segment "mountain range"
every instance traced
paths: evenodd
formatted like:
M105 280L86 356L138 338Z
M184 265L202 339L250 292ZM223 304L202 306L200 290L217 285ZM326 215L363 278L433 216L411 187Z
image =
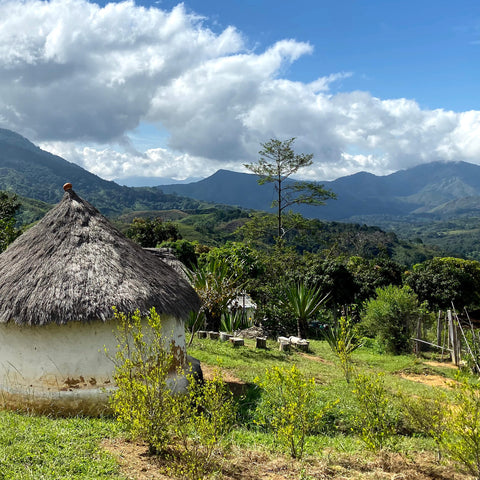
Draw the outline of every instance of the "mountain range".
M21 196L52 204L57 203L62 197L64 193L62 186L68 182L72 182L75 192L90 202L106 215L116 216L126 211L145 210L154 210L176 208L195 208L199 205L198 201L167 194L156 188L137 188L121 186L114 182L105 180L75 164L41 149L25 138L14 132L4 129L0 129L0 190L13 192Z
M308 217L340 221L356 221L360 219L366 223L373 223L367 220L381 216L400 217L429 217L438 219L461 215L478 215L480 211L480 166L459 161L450 163L436 162L421 165L385 176L377 176L370 173L361 172L332 181L319 182L337 195L337 200L330 200L323 206L297 206L295 210ZM259 210L273 211L270 206L275 197L273 184L258 185L256 175L220 170L208 178L188 184L164 185L156 187L166 193L172 193L210 202L232 205Z
M10 130L0 129L0 189L14 192L21 196L43 201L50 204L58 202L63 194L62 185L68 181L72 183L76 192L99 208L104 214L115 216L127 211L179 209L196 209L203 202L238 206L250 209L270 211L274 193L272 184L258 185L256 175L220 170L208 178L186 184L161 185L154 187L127 187L105 180L62 158L42 150L24 137ZM478 216L480 212L480 166L459 161L447 163L437 162L425 164L385 176L378 176L364 172L320 183L337 194L337 198L320 207L299 206L298 211L311 218L340 221L357 221L372 224L380 217L401 218L405 220L423 217L442 219L458 216Z

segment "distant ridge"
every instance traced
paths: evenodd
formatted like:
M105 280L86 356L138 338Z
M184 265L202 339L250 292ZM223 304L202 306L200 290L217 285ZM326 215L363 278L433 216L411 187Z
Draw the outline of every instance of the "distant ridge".
M0 189L16 193L21 196L53 204L59 202L63 195L62 185L68 181L72 183L76 192L95 206L105 214L112 215L119 214L131 210L156 210L172 208L195 208L199 202L189 199L180 199L174 196L165 194L157 189L149 188L132 188L118 185L114 182L105 180L75 164L41 149L25 138L14 132L4 129L0 129Z
M378 176L365 172L361 172L331 181L319 182L336 193L339 199L328 201L326 205L318 207L300 206L296 210L309 217L341 221L351 221L359 217L365 218L381 215L399 216L418 215L430 215L440 218L457 215L478 214L480 207L480 166L459 161L450 163L436 162L421 165L385 176ZM211 176L200 181L181 185L161 185L156 187L166 193L173 193L201 200L267 211L272 211L270 207L274 197L273 186L268 184L259 187L256 175L220 170Z
M194 209L199 207L199 202L210 202L252 209L270 211L274 193L272 184L258 185L256 175L220 170L209 177L196 182L140 188L121 186L114 182L105 180L60 157L44 151L22 136L9 130L0 129L0 189L14 192L21 196L53 204L58 202L63 194L62 186L67 181L72 182L77 193L94 205L104 214L114 216L127 212L143 210ZM349 221L376 224L376 219L382 217L393 217L405 219L421 216L442 219L458 216L478 216L480 212L480 166L460 161L447 163L437 162L421 165L385 176L377 176L363 171L331 181L319 182L337 194L338 200L329 200L326 205L318 207L302 206L296 209L307 217L338 221Z

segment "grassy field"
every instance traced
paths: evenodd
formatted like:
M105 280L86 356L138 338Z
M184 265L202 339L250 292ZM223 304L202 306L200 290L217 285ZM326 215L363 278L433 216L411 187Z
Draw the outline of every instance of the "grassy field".
M229 344L216 341L195 339L188 353L201 361L207 378L214 367L219 366L227 383L238 398L239 412L237 424L231 435L231 449L222 461L220 471L213 478L244 480L252 478L309 480L314 479L465 479L471 477L465 476L446 460L437 464L435 460L435 446L431 440L421 435L398 434L395 439L395 447L388 452L369 453L358 435L352 428L356 409L352 385L346 382L337 359L324 341L312 341L309 352L280 353L275 342L269 342L267 351L256 349L253 340L246 340L246 347L235 348ZM161 462L146 454L146 445L128 438L112 418L92 419L85 418L59 419L0 411L0 479L166 479ZM272 435L253 427L253 413L260 395L254 380L264 378L265 370L274 366L284 366L288 368L295 364L308 378L313 378L324 402L338 402L329 413L328 426L322 433L308 437L303 460L293 460L276 445ZM362 347L353 354L354 366L357 372L384 372L385 386L392 392L401 392L409 396L436 398L439 391L450 396L449 382L454 381L455 371L450 365L411 356L394 356L377 354L373 348Z

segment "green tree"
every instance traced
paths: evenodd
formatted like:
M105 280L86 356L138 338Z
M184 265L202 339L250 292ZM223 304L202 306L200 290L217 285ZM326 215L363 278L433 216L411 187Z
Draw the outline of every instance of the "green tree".
M248 245L240 242L228 242L220 247L213 248L200 257L200 263L207 263L212 260L218 260L226 263L237 278L242 283L252 279L258 278L263 272L265 267L262 263L259 255L257 251Z
M428 301L431 308L446 309L451 308L452 302L457 309L470 306L478 308L480 301L480 262L472 260L466 260L448 257L443 258L437 257L420 264L416 264L406 278L405 283L411 287L422 301Z
M322 291L323 295L330 293L328 298L329 303L333 303L335 309L339 306L353 304L357 290L357 285L352 274L346 267L340 258L323 258L316 254L306 255L307 266L306 264L305 281L311 285L315 285Z
M355 302L360 303L374 296L377 288L384 287L390 285L402 285L402 267L394 261L388 258L384 258L368 259L357 256L351 256L346 265L347 269L353 277L356 288Z
M175 241L181 238L181 237L175 224L171 222L163 222L161 218L156 218L152 220L148 218L134 218L126 232L126 236L138 243L145 248L153 248L165 241Z
M262 148L259 152L260 158L257 163L243 164L248 169L261 177L258 182L261 186L266 183L273 183L277 194L276 199L271 205L277 209L277 238L281 239L284 234L282 218L284 211L289 207L295 204L323 205L328 198L336 198L334 193L313 182L303 182L291 181L286 181L301 168L310 166L313 162L313 154L295 154L292 145L296 138L291 138L283 141L274 139L260 145Z
M9 192L0 191L0 251L4 251L10 243L14 241L21 233L21 230L15 229L15 216L18 212L21 206L16 195L8 193Z
M391 285L385 287L376 289L376 298L370 300L366 303L364 315L362 321L362 326L366 331L369 336L377 337L388 353L396 354L409 353L412 349L412 344L411 340L414 334L415 327L419 318L425 315L425 311L424 306L420 304L416 294L407 286L400 287Z
M271 334L291 334L296 328L295 322L292 321L292 316L285 300L285 291L288 285L302 281L304 271L303 258L292 249L276 245L271 252L259 252L260 261L263 266L261 275L256 278L249 280L248 285L249 292L257 306L256 317Z
M160 245L160 247L169 248L173 249L176 257L179 260L188 268L197 267L197 258L196 249L199 243L190 241L183 239L179 239L174 241L163 241Z

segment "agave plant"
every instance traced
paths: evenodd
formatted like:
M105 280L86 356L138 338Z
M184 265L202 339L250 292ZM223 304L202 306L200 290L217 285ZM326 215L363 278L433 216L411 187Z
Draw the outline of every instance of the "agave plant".
M223 332L231 333L252 326L246 318L245 312L241 309L233 311L228 311L224 312L222 318L220 327Z
M329 294L327 294L322 297L320 290L308 286L301 282L288 286L285 293L286 301L285 300L286 305L295 318L297 325L297 334L299 338L306 338L308 323L309 318L313 317L317 313L328 298Z

